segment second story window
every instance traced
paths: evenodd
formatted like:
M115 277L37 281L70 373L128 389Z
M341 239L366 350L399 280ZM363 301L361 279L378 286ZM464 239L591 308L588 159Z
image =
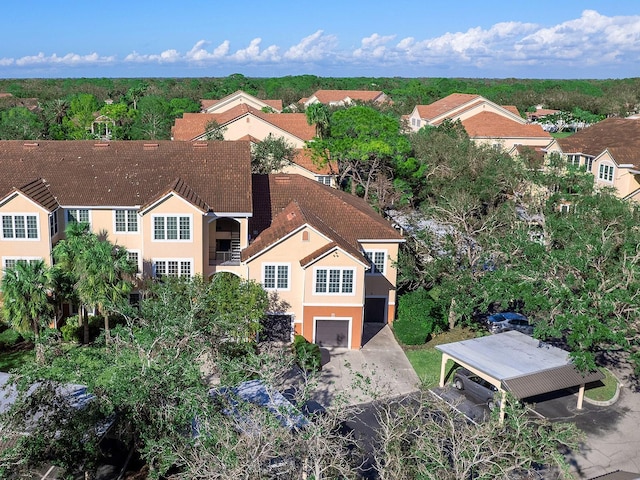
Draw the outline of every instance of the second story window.
M3 239L28 239L35 240L39 239L38 224L38 220L36 215L18 214L9 214L7 215L2 215L2 235Z
M331 176L327 175L317 175L316 177L316 181L318 181L318 182L328 186L331 186Z
M66 212L67 223L89 223L89 209L68 209Z
M136 210L115 210L115 231L118 233L127 233L138 232L138 221L137 214Z
M49 216L50 236L52 239L58 232L58 210L54 210Z
M263 287L268 290L289 290L289 265L285 264L267 264L263 266Z
M193 270L192 265L193 261L190 259L154 259L153 264L154 276L158 278L164 276L171 276L176 277L187 276L191 276Z
M187 216L167 215L165 216L157 216L153 217L154 240L183 241L187 241L191 240L191 218Z
M365 254L370 261L371 269L369 273L374 274L385 274L385 269L386 251L374 250L376 251L371 251L366 251Z
M598 179L604 181L609 182L613 182L614 172L614 168L612 165L606 164L600 164L599 168Z
M318 268L315 272L315 285L314 290L316 294L350 294L354 293L354 269L350 268Z

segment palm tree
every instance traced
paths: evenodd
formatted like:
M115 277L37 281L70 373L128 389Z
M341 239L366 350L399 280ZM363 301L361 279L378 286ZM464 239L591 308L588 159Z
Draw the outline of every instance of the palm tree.
M136 267L129 260L126 250L113 244L106 239L106 235L100 237L93 235L89 249L85 250L81 258L79 281L77 285L79 297L90 307L94 307L104 316L105 336L105 341L108 345L110 340L109 315L115 307L127 300L132 288L132 283L128 278L135 273Z
M71 223L65 231L66 238L55 245L53 252L57 266L70 275L72 279L77 297L81 304L79 312L84 328L84 343L89 343L89 331L88 320L85 310L86 306L98 309L105 317L105 339L108 344L110 338L108 316L114 306L128 298L133 285L127 277L135 272L136 268L128 259L126 250L116 246L107 240L105 232L99 236L89 231L87 223Z
M320 139L324 139L329 134L330 126L330 113L328 107L324 104L320 103L316 103L308 106L305 112L308 125L315 125L316 131L316 136Z
M23 334L30 333L34 335L36 360L39 364L44 364L44 352L41 340L41 331L49 325L54 308L51 292L53 281L52 270L46 266L42 260L28 262L17 262L15 267L6 269L2 281L3 304L2 308L3 316L13 329Z
M80 278L80 272L85 252L89 249L90 239L89 224L82 222L73 222L68 224L65 230L65 238L57 243L53 249L53 255L56 268L60 269L70 279L77 294L77 289ZM82 304L82 299L77 295L80 305L78 311L79 318L82 323L84 330L84 336L83 343L89 344L89 326L84 304Z

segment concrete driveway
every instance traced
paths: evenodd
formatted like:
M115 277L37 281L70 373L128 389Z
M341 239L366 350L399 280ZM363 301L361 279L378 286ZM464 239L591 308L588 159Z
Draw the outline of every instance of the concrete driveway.
M352 350L341 348L322 348L322 369L312 398L325 406L331 406L338 402L350 405L365 403L376 399L407 394L418 390L420 381L388 325L365 324L365 345L359 350Z

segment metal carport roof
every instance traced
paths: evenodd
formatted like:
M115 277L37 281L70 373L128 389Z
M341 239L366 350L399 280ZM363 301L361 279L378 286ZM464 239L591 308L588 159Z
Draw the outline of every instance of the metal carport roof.
M444 387L444 367L446 360L450 359L484 378L501 390L511 392L515 397L520 399L568 388L581 386L577 408L581 408L582 396L584 385L605 378L601 371L587 372L580 372L571 361L569 353L516 331L502 333L436 346L443 354L440 385Z

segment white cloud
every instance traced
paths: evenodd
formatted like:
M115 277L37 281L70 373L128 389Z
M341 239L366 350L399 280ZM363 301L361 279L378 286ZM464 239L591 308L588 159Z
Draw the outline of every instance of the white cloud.
M353 56L359 58L373 58L382 59L385 55L387 51L386 44L392 41L397 36L393 35L382 36L377 33L375 33L370 36L366 37L361 40L361 47L353 51Z
M336 36L330 35L324 35L323 30L319 30L314 33L304 38L297 44L290 47L283 55L285 59L296 61L317 61L333 54L338 44Z
M141 65L180 64L196 66L217 65L245 65L249 68L274 66L283 67L304 63L321 71L329 65L334 72L342 70L356 72L364 66L368 69L383 68L390 74L409 68L422 69L426 66L438 66L452 72L470 68L487 75L499 68L503 71L524 65L538 73L551 66L558 69L592 66L595 73L609 67L625 66L630 72L640 61L640 16L605 16L593 10L584 10L579 17L553 25L539 25L521 22L499 22L488 28L472 27L464 31L448 32L436 37L423 37L409 36L402 38L394 34L384 35L376 32L362 38L358 47L340 48L338 36L319 30L290 45L270 45L263 49L261 37L253 38L246 47L232 50L230 40L225 40L215 46L208 40L199 40L185 54L174 48L157 53L140 53L133 51L119 62ZM64 55L38 53L20 58L0 58L0 68L26 71L30 68L45 68L49 66L79 66L116 64L116 56L102 56L97 53L82 55L71 53Z
M261 38L256 38L252 40L247 48L238 50L228 58L240 62L267 62L272 61L277 62L280 58L278 54L279 47L273 45L264 50L260 51Z
M80 55L73 53L69 53L63 56L59 56L55 53L47 57L44 53L40 52L38 55L21 57L21 58L15 60L15 64L19 66L52 65L78 66L81 65L93 65L98 64L103 65L113 63L117 57L114 56L101 57L97 53L93 53L86 55Z
M143 55L139 54L135 51L125 57L124 62L142 63L173 63L177 62L181 60L181 56L179 52L175 49L171 49L160 53L161 54Z

